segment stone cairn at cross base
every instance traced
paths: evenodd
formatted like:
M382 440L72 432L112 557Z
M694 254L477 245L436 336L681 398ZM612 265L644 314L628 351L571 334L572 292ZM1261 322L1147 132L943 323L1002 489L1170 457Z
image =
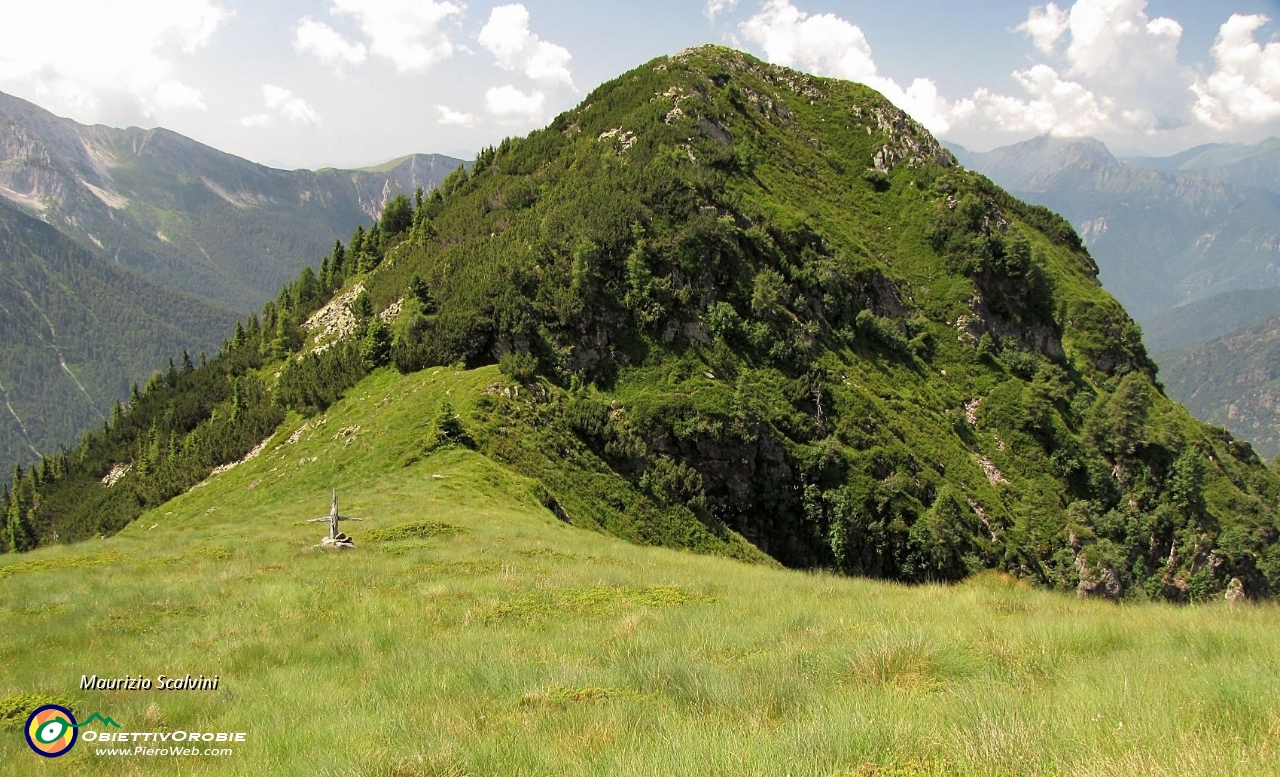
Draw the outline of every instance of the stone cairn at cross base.
M307 520L307 523L327 522L331 525L329 535L321 540L318 547L341 549L353 549L355 545L351 537L341 532L338 527L340 521L363 521L361 518L340 515L338 507L338 501L335 488L332 492L331 510L329 515Z

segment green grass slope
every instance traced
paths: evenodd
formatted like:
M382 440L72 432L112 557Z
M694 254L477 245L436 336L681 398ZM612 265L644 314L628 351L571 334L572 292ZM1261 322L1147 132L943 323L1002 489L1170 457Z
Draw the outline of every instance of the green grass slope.
M106 539L0 557L0 774L645 775L764 774L823 775L1274 774L1280 767L1280 717L1275 708L1280 666L1275 606L1114 605L1035 590L1006 577L984 574L957 586L903 586L637 545L565 523L545 507L544 487L459 444L423 449L446 404L455 406L467 432L479 432L485 398L512 385L491 367L477 370L430 369L407 376L379 370L311 420L291 415L257 456L213 477ZM48 762L31 753L14 724L33 701L60 698L83 720L93 711L114 718L126 731L231 730L249 735L228 757L98 757L83 739L69 755ZM84 675L219 674L218 692L79 691ZM341 553L313 549L326 527L304 521L327 512L329 488L337 487L343 511L366 520L343 524L358 548Z

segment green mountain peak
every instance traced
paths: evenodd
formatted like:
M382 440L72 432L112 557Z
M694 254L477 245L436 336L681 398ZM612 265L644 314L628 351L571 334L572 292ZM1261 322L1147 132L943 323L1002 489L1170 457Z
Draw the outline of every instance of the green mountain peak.
M954 580L988 567L1084 595L1200 601L1233 586L1263 597L1280 587L1275 510L1280 483L1247 447L1197 422L1162 394L1136 325L1096 281L1096 267L1070 224L1044 208L1029 206L965 169L922 127L866 86L803 74L716 45L655 60L598 88L544 129L485 150L420 203L389 203L377 224L335 247L318 274L307 270L230 340L218 360L154 381L109 428L36 478L20 478L10 499L16 547L110 531L263 446L278 445L286 424L323 424L328 407L361 381L387 381L386 368L429 376L442 369L473 370L472 389L429 402L406 389L383 399L420 420L410 431L386 429L388 459L418 468L450 448L468 448L536 482L539 501L562 520L641 542L909 581ZM348 429L333 438L349 445L359 435ZM101 480L131 464L108 488Z

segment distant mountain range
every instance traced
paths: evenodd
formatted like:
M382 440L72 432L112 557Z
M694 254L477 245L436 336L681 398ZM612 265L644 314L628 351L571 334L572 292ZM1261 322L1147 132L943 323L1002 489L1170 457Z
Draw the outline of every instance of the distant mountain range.
M1203 146L1166 159L1118 160L1100 141L1041 137L981 154L952 146L961 162L1023 198L1061 213L1075 226L1101 268L1101 281L1145 327L1174 307L1237 291L1280 287L1280 140L1271 139L1255 146Z
M432 188L462 161L438 155L413 155L367 170L280 171L229 155L167 130L86 126L54 115L26 101L0 93L0 403L0 472L75 440L87 427L110 416L115 401L126 398L130 384L166 367L170 357L216 350L240 317L256 309L307 264L317 264L337 238L347 240L357 225L372 222L391 195Z
M167 130L87 126L55 116L33 104L0 93L0 196L48 223L89 250L138 271L156 281L239 312L254 311L307 263L316 263L337 238L347 239L356 225L373 221L390 195L433 187L462 161L438 155L413 155L390 166L361 170L276 170L227 154Z
M1144 327L1144 339L1158 362L1170 396L1185 403L1199 418L1224 427L1254 444L1267 459L1280 454L1280 318L1280 255L1280 139L1272 138L1255 145L1204 145L1170 157L1117 159L1097 139L1068 140L1043 137L980 154L952 146L962 164L981 172L1025 199L1057 210L1074 224L1100 267L1100 278Z
M1213 339L1272 316L1280 315L1280 288L1266 288L1224 292L1203 300L1172 308L1150 317L1144 326L1144 340L1152 352L1158 354Z
M1257 187L1280 193L1280 138L1273 137L1254 145L1230 144L1210 144L1199 146L1169 157L1159 158L1127 158L1122 160L1131 165L1169 173L1186 173L1228 183L1240 187Z

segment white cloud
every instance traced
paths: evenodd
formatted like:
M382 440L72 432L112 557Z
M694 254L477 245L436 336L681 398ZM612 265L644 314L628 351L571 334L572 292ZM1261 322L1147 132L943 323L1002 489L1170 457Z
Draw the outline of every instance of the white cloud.
M1018 88L1010 95L982 87L966 98L952 101L939 94L934 81L918 78L906 87L879 72L869 43L859 26L831 13L809 14L796 7L797 0L765 0L757 13L737 26L741 37L772 62L868 84L935 133L976 132L1052 134L1062 136L1153 137L1210 138L1205 132L1280 120L1280 41L1259 44L1255 36L1270 19L1260 15L1234 15L1222 26L1212 50L1217 69L1201 78L1177 60L1184 29L1176 20L1148 14L1148 0L1078 0L1033 6L1016 30L1027 35L1039 56L1031 65L1010 74ZM709 17L731 6L726 0L709 0L705 8Z
M1067 136L1127 133L1149 133L1185 127L1193 122L1191 107L1193 73L1176 61L1183 28L1174 19L1146 15L1147 0L1078 0L1065 12L1053 3L1030 10L1027 20L1016 29L1029 35L1038 51L1057 60L1055 65L1043 62L1011 74L1027 96L1012 97L981 89L953 110L953 117L970 125L1008 132L1032 131ZM1059 50L1062 38L1069 39L1065 49Z
M452 17L461 17L465 7L451 2L435 2L431 0L334 0L330 11L335 14L348 15L355 19L369 40L369 51L392 63L400 72L421 71L451 57L455 48L444 25Z
M1262 47L1255 41L1255 32L1270 20L1265 16L1233 14L1221 27L1212 49L1218 67L1212 74L1192 87L1197 99L1194 110L1197 117L1209 126L1222 129L1242 124L1260 123L1280 119L1280 42L1273 41Z
M534 121L542 117L547 97L542 92L536 91L525 93L511 85L487 89L485 97L487 110L497 117L512 120L523 120Z
M714 21L717 15L723 12L731 12L735 10L740 0L707 0L704 10L704 13L710 21Z
M1105 100L1124 108L1112 111L1109 118L1119 128L1142 132L1185 126L1192 121L1189 90L1194 80L1194 74L1176 61L1182 26L1170 18L1150 18L1146 13L1147 0L1078 0L1071 8L1069 27L1071 39L1066 51L1068 74Z
M169 80L160 84L156 89L154 96L157 105L164 108L187 110L207 110L200 91L194 88L175 80Z
M1046 6L1032 8L1026 21L1019 25L1015 30L1026 32L1032 39L1035 46L1044 54L1052 54L1055 48L1055 44L1068 29L1069 19L1068 15L1052 2Z
M365 61L367 54L366 46L358 42L351 42L325 23L316 21L310 17L304 17L299 23L295 31L294 48L300 52L313 54L323 62L332 66L358 65Z
M511 4L494 7L486 24L479 34L478 42L494 56L499 66L509 71L520 72L534 80L549 84L561 83L572 86L572 81L568 66L571 59L571 53L564 47L542 40L529 29L529 13L523 4Z
M744 38L760 47L766 59L777 64L797 67L814 73L860 82L878 90L887 98L933 132L945 132L950 126L949 114L951 106L939 96L935 83L927 79L917 79L905 90L893 80L880 75L873 59L871 48L860 28L833 14L808 15L797 8L788 0L768 0L757 14L744 21L739 28Z
M269 84L263 84L262 91L265 105L269 109L275 110L288 120L294 123L305 124L319 124L319 116L311 106L304 100L285 88Z
M469 127L475 125L478 120L476 116L468 112L457 111L443 105L435 105L438 116L437 123L444 125L461 126Z
M100 121L109 110L124 114L112 118L151 117L159 110L172 108L191 109L204 105L199 91L176 80L176 63L182 55L191 55L209 42L219 25L232 14L213 0L137 0L127 3L104 3L99 0L66 0L57 3L41 2L6 3L0 34L0 83L9 88L29 88L53 110L66 112L83 121Z
M769 61L788 66L797 66L815 73L864 82L877 76L868 41L858 27L832 14L806 15L787 0L768 0L759 12L741 24L740 29L747 40L760 46Z
M272 125L279 118L299 125L315 125L320 123L320 117L311 105L286 88L270 84L264 84L261 89L264 104L266 112L245 116L239 121L242 125L251 127Z

